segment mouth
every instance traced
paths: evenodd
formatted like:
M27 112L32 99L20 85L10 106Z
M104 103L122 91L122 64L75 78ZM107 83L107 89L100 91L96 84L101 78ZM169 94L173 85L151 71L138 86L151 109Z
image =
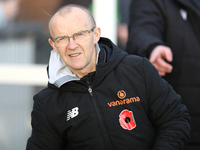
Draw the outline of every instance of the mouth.
M76 57L80 55L80 53L78 53L69 55L71 57Z

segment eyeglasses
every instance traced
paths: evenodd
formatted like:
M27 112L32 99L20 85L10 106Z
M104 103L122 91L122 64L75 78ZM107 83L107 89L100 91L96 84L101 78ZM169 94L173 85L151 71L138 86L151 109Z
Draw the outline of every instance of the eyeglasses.
M69 45L70 39L71 38L77 42L79 42L86 41L89 37L90 33L93 32L96 27L94 27L90 30L87 30L81 31L72 35L73 36L64 36L58 37L54 39L51 37L51 39L55 44L56 47L60 47L67 46Z

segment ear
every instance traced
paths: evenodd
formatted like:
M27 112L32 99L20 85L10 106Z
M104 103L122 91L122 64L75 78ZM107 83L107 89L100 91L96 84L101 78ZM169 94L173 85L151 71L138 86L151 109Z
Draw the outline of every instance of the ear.
M97 26L94 30L94 43L95 41L94 45L95 44L99 41L101 34L101 29L98 27Z
M55 44L51 39L50 37L48 40L48 41L50 45L51 45L54 50L54 51L58 52L57 48L56 48Z

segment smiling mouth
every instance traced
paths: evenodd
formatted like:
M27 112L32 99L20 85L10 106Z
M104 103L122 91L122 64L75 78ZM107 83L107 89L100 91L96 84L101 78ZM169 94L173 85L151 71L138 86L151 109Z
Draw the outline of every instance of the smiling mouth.
M72 54L68 56L72 57L75 57L81 54L78 53L76 54Z

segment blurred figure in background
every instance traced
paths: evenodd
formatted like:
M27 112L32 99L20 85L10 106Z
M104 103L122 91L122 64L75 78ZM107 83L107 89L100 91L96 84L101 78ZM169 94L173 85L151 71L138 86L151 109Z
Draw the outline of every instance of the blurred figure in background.
M138 55L148 57L150 61L156 68L161 76L165 79L172 85L176 92L182 96L183 102L187 107L192 118L191 123L191 141L185 148L185 150L200 150L200 99L199 101L200 93L200 45L200 0L133 0L130 9L129 37L126 50L129 53Z
M125 50L126 45L128 38L128 30L129 14L129 8L131 0L119 0L119 8L120 20L118 24L117 32L118 38L118 47L124 50Z
M13 21L13 20L18 14L19 10L19 6L18 4L19 4L18 0L0 0L0 29L1 29L7 26L9 22Z

